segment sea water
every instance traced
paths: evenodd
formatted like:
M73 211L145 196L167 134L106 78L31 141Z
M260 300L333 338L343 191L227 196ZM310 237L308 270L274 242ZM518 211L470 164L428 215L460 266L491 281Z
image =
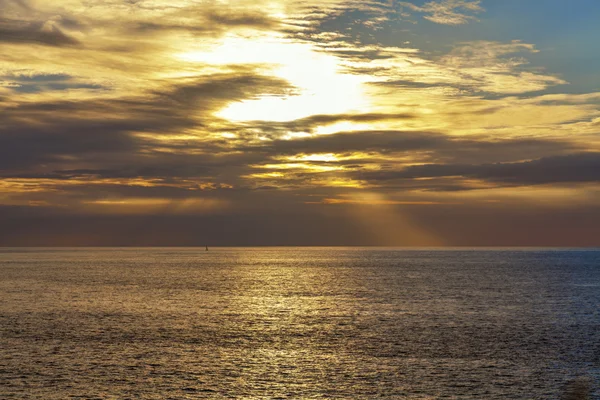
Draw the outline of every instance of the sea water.
M313 248L203 248L4 249L0 249L0 399L69 399L328 398L364 399L395 398L420 399L559 399L573 382L584 385L591 398L600 398L600 250L503 249L499 250L465 249Z

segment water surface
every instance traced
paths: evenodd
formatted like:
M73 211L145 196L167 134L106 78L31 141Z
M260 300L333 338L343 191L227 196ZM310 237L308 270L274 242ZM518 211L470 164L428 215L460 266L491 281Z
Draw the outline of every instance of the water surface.
M358 248L217 248L209 250L185 248L101 249L4 249L0 249L0 397L8 399L127 398L162 399L233 398L260 398L557 399L568 381L578 378L590 381L597 399L600 374L600 250L413 250Z

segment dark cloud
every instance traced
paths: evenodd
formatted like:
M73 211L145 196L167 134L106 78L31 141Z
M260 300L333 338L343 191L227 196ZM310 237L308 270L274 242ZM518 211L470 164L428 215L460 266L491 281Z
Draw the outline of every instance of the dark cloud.
M241 124L228 126L223 129L229 132L235 131L243 136L245 132L259 130L269 137L274 139L278 139L282 136L288 135L289 131L300 132L314 132L315 128L322 126L331 125L340 122L350 122L367 123L393 121L411 120L417 118L416 115L408 113L371 113L353 114L350 113L346 114L321 114L313 115L308 117L285 122L265 121L249 121Z
M362 114L338 114L316 115L297 120L284 124L286 129L300 130L305 131L310 131L318 126L331 124L343 121L368 123L369 122L397 121L417 118L416 114L404 113L398 113L394 114L384 113L364 113Z
M205 122L211 121L213 112L229 102L253 97L261 93L282 94L289 86L284 80L246 73L242 74L220 74L181 81L164 90L153 92L150 96L115 99L101 99L74 101L67 100L48 102L26 103L6 106L3 110L3 120L0 126L0 170L33 168L48 162L71 162L76 163L89 158L91 154L106 153L105 163L112 163L119 159L119 154L132 160L143 150L152 151L152 144L131 135L138 132L167 134L178 133L187 128L201 128Z
M600 152L587 152L551 157L545 157L535 160L523 162L470 165L466 164L431 164L412 166L399 170L384 170L369 172L361 172L357 174L360 178L370 181L388 181L402 179L407 179L457 176L467 178L473 178L493 182L514 185L530 185L556 183L600 182Z
M254 245L319 244L314 236L319 220L323 221L323 215L318 213L304 214L296 214L287 212L263 213L252 215L240 213L229 214L217 213L207 216L192 215L116 216L84 216L52 215L44 217L32 216L33 210L28 216L20 214L20 218L6 217L19 215L22 211L15 208L9 210L0 208L0 215L5 223L0 226L0 245L20 245L29 236L28 245L86 245L100 246L111 245L137 245L141 246L162 245L184 246L189 245ZM330 240L322 243L348 243L348 239L352 240L353 232L360 232L359 224L338 217L325 219L330 225L320 224L319 239L325 239L329 233ZM360 244L361 238L354 238L355 244ZM37 224L37 233L33 228ZM46 221L40 225L40 220Z
M288 93L291 88L288 82L281 79L269 77L262 75L252 74L247 71L240 74L219 74L200 78L192 81L186 80L178 84L171 90L154 92L155 98L150 102L150 106L162 105L174 108L170 111L181 113L183 110L186 114L191 109L214 110L230 102L255 98L261 95L282 95Z
M432 132L391 131L362 131L358 132L345 132L328 135L315 135L310 137L291 140L275 140L259 146L247 148L250 150L261 151L271 154L330 153L373 152L384 154L389 154L419 151L427 151L430 158L447 161L462 160L519 160L538 157L550 153L557 154L572 151L578 147L574 144L563 140L539 139L524 139L520 138L497 140L487 137L458 137ZM367 113L367 117L373 116Z
M384 131L365 131L361 132L350 132L327 135L320 135L293 140L277 140L262 148L275 153L289 154L302 153L342 153L362 151L377 151L383 153L406 151L419 149L434 148L447 141L446 136L439 134L416 132Z
M590 206L568 210L553 208L548 209L527 205L505 207L495 204L415 205L390 207L383 214L378 207L360 207L361 219L356 217L358 210L354 205L293 205L289 200L262 211L216 211L209 214L172 215L161 213L150 215L101 215L69 214L64 210L56 210L43 207L0 207L0 246L197 246L310 245L322 246L333 245L431 245L431 242L415 240L407 226L390 226L397 223L392 217L395 212L410 217L411 225L426 227L431 236L443 238L441 244L451 246L599 246L600 207ZM370 225L374 220L381 224L377 228L401 234L382 239L374 234Z
M134 127L134 122L74 120L57 125L53 124L38 127L34 126L22 126L0 127L0 170L6 170L35 167L48 162L59 161L65 156L72 156L76 159L82 159L90 153L107 153L131 151L135 148L134 140L125 132Z
M79 41L63 32L57 25L46 25L42 22L32 22L15 20L0 18L0 43L31 44L60 47L72 47L82 45Z

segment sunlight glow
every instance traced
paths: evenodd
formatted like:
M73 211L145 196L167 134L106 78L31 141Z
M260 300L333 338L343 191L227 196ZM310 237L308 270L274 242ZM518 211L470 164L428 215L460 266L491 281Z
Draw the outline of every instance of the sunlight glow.
M158 212L172 214L186 213L191 211L196 212L210 211L227 207L229 202L218 199L196 198L177 199L161 198L142 198L135 197L131 198L105 199L98 200L83 201L82 206L89 211L106 212L117 213L121 212L128 213L154 213Z
M347 121L343 121L334 124L328 125L323 125L316 128L315 133L323 135L328 134L332 134L340 132L346 132L365 131L374 128L371 124L358 123Z
M277 157L274 159L294 162L297 161L306 162L304 161L313 162L328 162L326 163L343 161L348 160L359 159L369 156L365 153L357 153L346 154L326 153L302 154L291 156L287 156Z
M334 171L344 169L339 166L328 165L324 165L305 163L298 163L265 164L263 165L255 165L251 167L257 168L272 169L293 170L297 169L302 170L307 170L317 172Z
M221 111L218 115L231 121L259 120L284 122L321 113L344 113L361 110L363 112L371 107L361 85L367 81L365 77L356 75L342 73L338 58L330 54L316 51L311 44L291 41L278 34L271 33L255 37L243 37L235 35L228 35L219 43L211 47L176 55L180 60L215 65L232 65L251 64L263 71L266 75L278 77L290 83L294 88L289 94L278 96L268 96L260 95L256 98L233 103Z
M313 154L294 156L286 157L282 158L291 161L309 161L330 162L334 162L339 160L338 155L331 153L324 154Z

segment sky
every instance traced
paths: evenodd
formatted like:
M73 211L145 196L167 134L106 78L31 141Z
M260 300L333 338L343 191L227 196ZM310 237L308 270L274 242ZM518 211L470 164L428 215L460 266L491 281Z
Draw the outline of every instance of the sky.
M0 0L0 246L378 245L383 246L600 246L600 26L600 3L596 0L428 0L422 1L286 0L258 1L135 0Z

